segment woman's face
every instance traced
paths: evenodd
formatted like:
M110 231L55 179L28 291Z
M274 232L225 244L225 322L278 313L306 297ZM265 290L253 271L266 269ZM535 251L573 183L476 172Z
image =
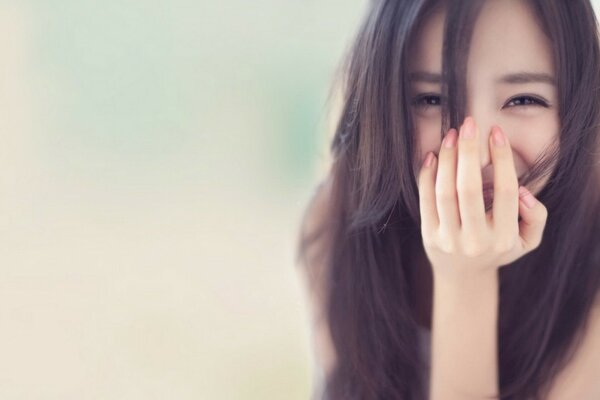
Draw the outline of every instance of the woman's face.
M493 166L491 162L488 138L492 125L499 125L508 137L512 147L516 174L520 177L530 169L535 159L558 135L560 125L557 106L557 88L552 82L555 78L550 41L544 34L526 3L518 0L486 1L474 27L470 51L467 62L467 93L466 116L473 116L480 132L480 163L483 183L493 183ZM416 129L418 148L415 171L418 171L427 152L439 153L441 122L441 85L433 79L441 74L442 60L443 26L445 10L442 5L424 23L412 50L409 71L411 75L411 98L414 102L411 109ZM543 180L528 187L535 194L543 188L547 180L547 175Z

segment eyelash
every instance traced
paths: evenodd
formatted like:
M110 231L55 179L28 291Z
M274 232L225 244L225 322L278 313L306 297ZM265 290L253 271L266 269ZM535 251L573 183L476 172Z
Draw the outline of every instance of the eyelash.
M413 105L417 107L423 107L436 106L440 105L439 96L434 94L426 94L419 96L414 100ZM517 100L529 100L532 102L529 104L524 104L518 105L523 107L530 106L541 106L547 108L549 107L549 103L535 96L527 95L519 95L521 96L516 96L510 99L507 104ZM438 98L438 104L421 104L420 102L425 99L430 99L433 98ZM514 107L513 105L509 107Z

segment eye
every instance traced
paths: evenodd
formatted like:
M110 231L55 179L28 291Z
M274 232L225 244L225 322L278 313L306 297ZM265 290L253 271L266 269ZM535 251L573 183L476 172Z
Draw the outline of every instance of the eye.
M524 106L538 106L547 107L550 105L545 101L540 98L533 96L525 95L521 95L523 96L518 96L513 98L509 100L505 107Z
M526 95L522 95L514 97L508 101L505 107L524 106L540 106L548 108L550 103L536 96ZM426 108L430 106L440 106L442 102L441 96L437 94L431 93L427 93L417 96L413 101L413 105L420 108Z
M437 94L431 93L428 93L417 96L413 101L413 106L419 107L421 108L425 108L429 106L437 106L441 105L441 96Z

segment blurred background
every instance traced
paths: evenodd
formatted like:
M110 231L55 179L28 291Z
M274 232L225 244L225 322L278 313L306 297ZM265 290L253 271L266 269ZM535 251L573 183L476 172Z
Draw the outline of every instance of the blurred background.
M293 259L301 216L313 190L328 168L328 146L332 128L327 100L338 64L364 13L368 0L287 1L283 0L225 1L185 0L0 0L0 399L308 399L313 385L313 364L307 300Z
M312 361L307 309L302 284L294 266L293 254L301 214L327 160L327 97L337 64L363 12L367 0L290 1L116 0L1 0L0 13L0 399L307 399L311 390Z

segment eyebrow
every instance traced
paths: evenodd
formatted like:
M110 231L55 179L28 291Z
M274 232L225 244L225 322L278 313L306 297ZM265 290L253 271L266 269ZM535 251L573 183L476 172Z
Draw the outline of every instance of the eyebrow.
M543 83L552 85L556 85L556 80L550 74L539 72L518 72L505 75L496 80L496 83L501 84L515 84L538 83ZM441 83L441 74L425 71L417 71L409 74L409 78L410 82L420 82L436 84Z
M544 83L552 85L557 85L554 77L549 74L545 73L533 72L520 72L516 73L510 74L504 76L497 80L497 83L514 84L537 83Z

